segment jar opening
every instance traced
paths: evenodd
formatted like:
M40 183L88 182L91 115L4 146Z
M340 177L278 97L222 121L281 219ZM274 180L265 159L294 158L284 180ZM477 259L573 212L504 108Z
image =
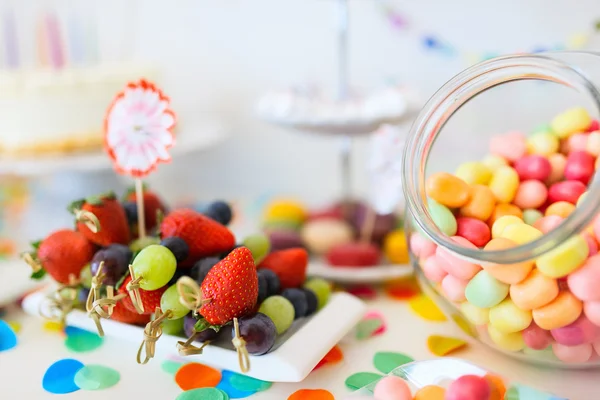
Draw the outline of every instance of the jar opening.
M496 86L511 82L526 80L537 80L557 83L573 89L586 97L594 105L596 115L600 112L600 93L591 81L580 71L569 64L544 55L518 55L497 58L478 64L460 73L445 84L426 104L414 122L407 140L403 157L404 169L404 183L403 187L407 207L416 225L436 244L450 250L466 259L479 263L511 264L534 258L550 250L565 241L572 235L581 231L591 223L591 218L600 212L600 174L595 173L588 187L588 194L572 213L556 228L533 241L509 249L489 251L462 247L448 237L436 226L428 209L425 189L426 167L433 143L450 118L464 105L476 96Z

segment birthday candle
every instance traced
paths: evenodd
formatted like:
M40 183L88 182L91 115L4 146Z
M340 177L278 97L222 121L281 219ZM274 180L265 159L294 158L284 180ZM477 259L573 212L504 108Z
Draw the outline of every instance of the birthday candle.
M45 18L46 26L48 33L48 42L50 62L52 66L56 69L60 69L64 66L65 62L64 52L62 39L58 19L54 13L48 13Z
M16 28L15 18L13 10L10 10L5 13L4 18L4 42L5 57L6 63L9 68L17 68L19 64L19 53L17 37Z

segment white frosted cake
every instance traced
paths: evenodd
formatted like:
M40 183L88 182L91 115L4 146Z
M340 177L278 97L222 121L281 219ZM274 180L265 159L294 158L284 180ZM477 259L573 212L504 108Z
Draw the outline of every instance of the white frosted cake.
M58 70L48 69L29 71L13 71L5 70L0 73L0 155L16 157L97 149L102 146L102 130L105 113L115 95L125 87L128 82L145 78L152 80L156 79L156 71L149 67L130 65L106 66L101 65L87 68L65 68Z

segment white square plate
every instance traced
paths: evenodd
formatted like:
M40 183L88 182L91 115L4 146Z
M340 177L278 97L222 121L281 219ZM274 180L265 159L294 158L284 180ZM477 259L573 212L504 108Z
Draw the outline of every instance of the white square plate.
M274 347L269 353L259 356L250 356L250 371L245 375L270 382L298 382L303 380L329 351L353 328L362 317L367 306L359 299L347 293L338 292L333 294L325 307L310 317L298 319L286 333L278 337ZM230 340L225 340L223 344L210 345L204 348L203 354L185 357L186 360L199 362L216 367L239 372L238 359L237 354L230 345ZM137 349L143 338L143 328L109 320L101 320L106 337L115 337L134 342L130 357L135 357ZM96 333L95 323L82 311L76 310L67 315L67 324ZM177 355L176 344L183 338L164 334L157 342L157 354ZM23 303L24 310L31 315L39 316L39 308L47 293L43 292L37 292L26 297Z

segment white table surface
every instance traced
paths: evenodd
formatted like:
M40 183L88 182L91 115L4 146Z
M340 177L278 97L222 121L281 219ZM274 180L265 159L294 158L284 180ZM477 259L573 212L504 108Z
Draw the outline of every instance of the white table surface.
M48 399L56 396L45 392L41 384L42 378L48 366L62 358L75 358L86 364L101 364L117 369L121 374L121 380L115 387L96 392L80 391L65 395L64 398L87 399L124 398L128 395L149 394L156 399L175 399L181 391L175 382L173 376L161 370L161 363L167 356L160 354L146 366L136 365L135 358L136 349L132 344L108 337L101 347L88 353L73 353L66 348L60 335L42 330L43 321L17 310L10 310L2 319L19 322L22 326L17 347L0 353L0 398ZM283 400L298 389L311 388L328 389L338 400L350 393L344 386L344 380L354 372L377 372L372 363L373 355L379 351L392 351L404 353L418 360L432 358L425 341L429 335L436 334L460 337L465 337L453 324L426 321L414 315L409 309L406 301L392 300L382 293L377 299L368 302L369 310L379 311L387 319L388 331L382 335L358 342L352 337L347 337L340 345L345 357L341 363L323 367L312 373L304 382L291 384L276 383L269 389L249 398ZM591 400L597 398L600 387L599 370L573 371L540 369L505 357L477 344L470 344L467 349L455 354L510 379L531 385L573 400Z

